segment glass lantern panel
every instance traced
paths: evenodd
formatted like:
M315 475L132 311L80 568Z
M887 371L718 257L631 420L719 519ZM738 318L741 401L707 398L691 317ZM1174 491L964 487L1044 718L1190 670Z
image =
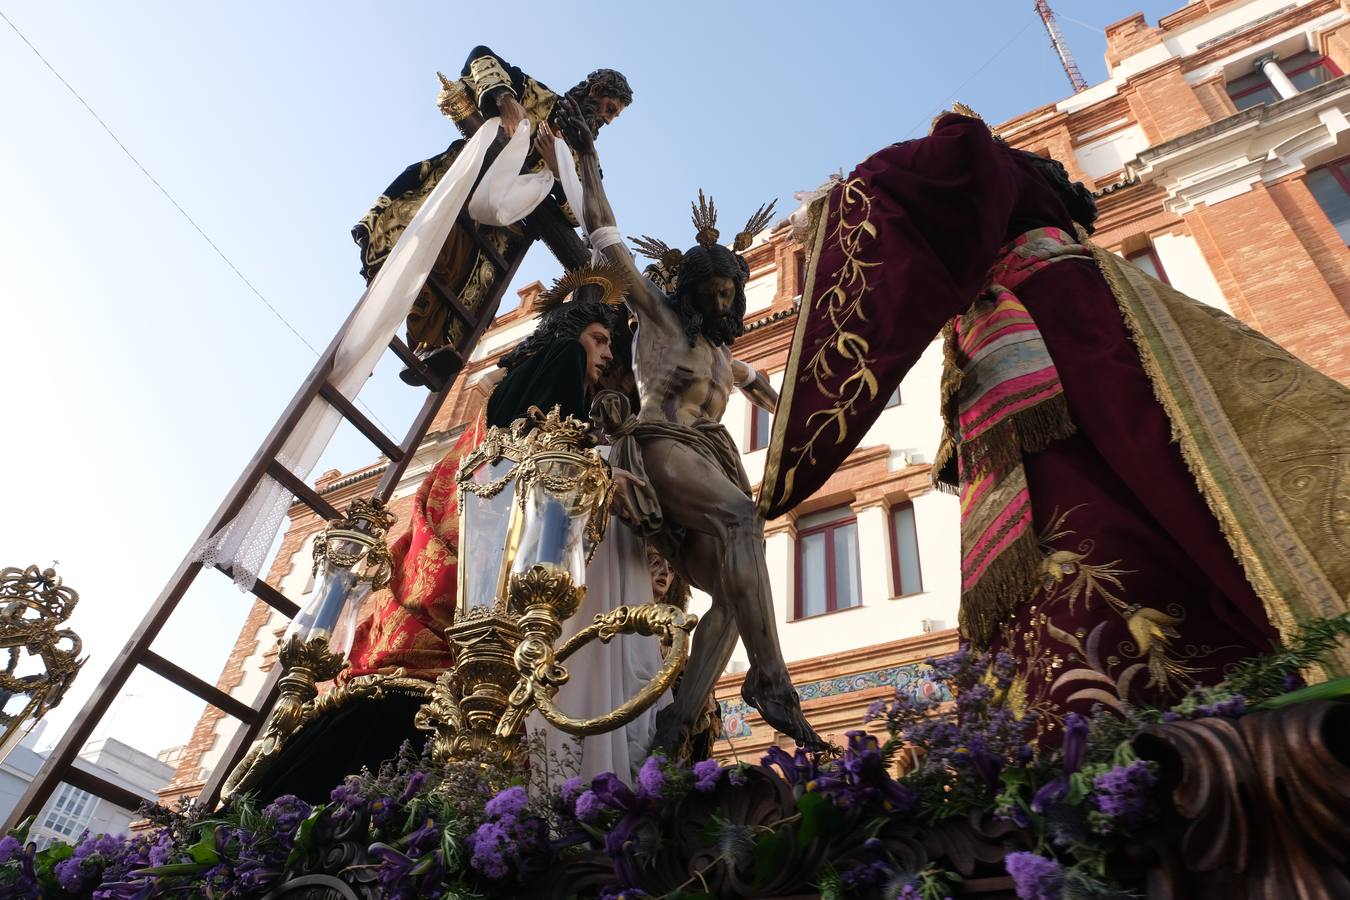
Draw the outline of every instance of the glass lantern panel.
M298 634L304 642L316 638L330 639L357 583L357 574L352 567L333 566L327 559L320 563L315 588L308 603L287 629L285 639ZM354 539L330 538L328 544L330 554L345 556L363 555L368 545Z
M461 513L459 571L460 608L466 611L479 606L493 607L514 552L513 532L519 532L519 516L513 514L515 503L514 482L510 482L491 498L481 497L469 491L463 492ZM515 463L507 458L485 461L472 474L472 481L479 486L489 484L509 474Z
M532 483L525 505L524 525L518 551L511 568L512 573L522 572L536 564L563 570L570 575L574 586L585 584L586 526L591 511L590 500L577 484L577 477L583 470L575 463L564 458L538 460L537 464L541 477Z

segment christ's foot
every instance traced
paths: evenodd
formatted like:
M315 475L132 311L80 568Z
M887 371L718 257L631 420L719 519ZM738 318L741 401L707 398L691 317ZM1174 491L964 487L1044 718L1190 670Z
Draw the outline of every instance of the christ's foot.
M682 721L677 711L677 704L669 704L657 712L655 727L650 749L652 753L660 752L670 759L678 759L682 750L689 740L690 728L688 724Z
M752 668L747 674L742 686L741 694L744 701L757 710L764 720L778 731L791 737L801 746L809 750L824 750L828 745L816 733L807 721L800 707L800 699L792 685L786 678L779 682L761 677L757 669Z

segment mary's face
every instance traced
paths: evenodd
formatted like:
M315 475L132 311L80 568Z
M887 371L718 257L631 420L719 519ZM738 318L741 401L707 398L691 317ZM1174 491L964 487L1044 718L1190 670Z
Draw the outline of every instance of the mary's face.
M653 599L658 602L664 599L670 588L674 577L672 568L666 559L656 552L648 552L649 569L652 581Z

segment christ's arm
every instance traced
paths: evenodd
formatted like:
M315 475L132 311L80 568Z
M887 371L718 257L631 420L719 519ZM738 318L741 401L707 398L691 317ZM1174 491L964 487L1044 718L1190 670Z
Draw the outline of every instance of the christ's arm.
M641 321L658 321L669 313L664 293L638 270L631 253L621 241L605 248L602 252L608 261L622 267L630 288L625 301ZM580 169L580 178L584 193L584 213L587 229L593 236L599 228L616 227L615 216L606 194L600 172L598 157L593 144L584 139L575 142L590 146L577 147Z
M747 363L733 358L731 362L734 382L740 391L754 404L772 413L776 412L779 396L772 387L766 375Z

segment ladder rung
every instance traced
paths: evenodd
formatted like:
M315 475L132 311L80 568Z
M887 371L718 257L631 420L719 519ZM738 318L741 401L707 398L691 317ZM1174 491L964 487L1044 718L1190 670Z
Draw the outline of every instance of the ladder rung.
M456 293L448 288L442 285L435 278L428 278L427 284L440 300L451 308L453 312L460 317L470 329L477 323L477 317L470 311L464 305Z
M150 800L130 790L77 767L72 765L62 773L61 780L75 788L86 791L98 797L109 801L125 809L135 811Z
M151 650L146 649L140 664L176 685L235 718L250 725L261 718L259 711L204 681L200 678Z
M284 615L292 620L300 611L300 606L261 579L256 579L250 591L253 595ZM218 566L219 570L228 577L234 579L232 567L226 566Z
M423 382L433 394L439 393L443 388L443 379L437 374L432 372L400 338L394 337L390 343L390 347L403 362L420 376Z
M471 238L478 247L493 263L502 272L507 272L510 267L502 255L481 233L476 225L466 212L461 212L458 221L459 225L466 229Z
M323 519L329 521L342 518L342 514L313 489L297 477L275 458L268 463L267 473Z
M397 462L403 458L403 452L398 445L367 418L339 391L326 381L319 389L319 394L336 409L391 460Z

